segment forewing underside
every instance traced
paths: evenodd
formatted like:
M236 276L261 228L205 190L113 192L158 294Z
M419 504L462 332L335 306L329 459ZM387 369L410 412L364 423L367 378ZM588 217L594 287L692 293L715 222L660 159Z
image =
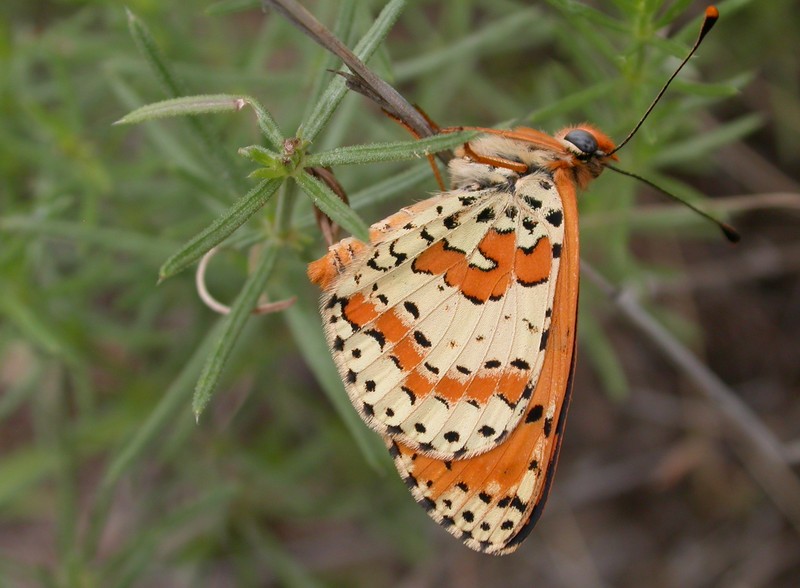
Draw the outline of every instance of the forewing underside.
M328 287L321 306L329 343L353 404L371 427L401 444L433 458L447 459L467 457L488 451L504 440L526 412L544 361L563 236L560 201L552 184L531 176L521 179L514 195L496 190L447 192L406 209L371 227L371 245L363 249Z

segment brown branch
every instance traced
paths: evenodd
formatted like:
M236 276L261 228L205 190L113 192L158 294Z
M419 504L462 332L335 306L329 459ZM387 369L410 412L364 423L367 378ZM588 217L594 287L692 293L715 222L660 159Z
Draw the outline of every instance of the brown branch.
M265 7L272 7L289 19L294 25L317 43L341 59L353 73L345 75L348 87L364 95L405 123L422 138L431 136L436 133L424 116L393 87L369 69L363 61L359 58L330 31L296 0L263 0Z

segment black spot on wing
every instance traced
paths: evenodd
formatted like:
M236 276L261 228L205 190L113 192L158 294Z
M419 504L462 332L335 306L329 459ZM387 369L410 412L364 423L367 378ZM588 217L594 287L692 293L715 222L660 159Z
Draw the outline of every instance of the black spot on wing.
M495 434L495 429L487 425L483 425L478 431L479 433L480 434L485 437L489 437Z
M333 294L328 301L326 305L326 309L331 309L339 303L343 310L345 304L349 301L347 298L340 297L335 294Z
M529 217L525 217L522 222L523 228L530 234L532 234L538 224L534 220Z
M545 218L551 225L555 227L559 227L563 220L563 214L561 210L553 210L548 213Z
M549 336L549 328L542 333L542 334L540 342L540 351L544 350L546 348Z
M525 424L536 422L542 418L544 408L542 404L537 404L530 409L525 419Z
M477 222L482 223L490 222L495 219L495 210L491 207L486 207L478 214L476 218Z
M412 390L405 386L401 386L401 390L406 393L409 398L410 402L412 406L415 404L417 397L415 393Z
M454 213L455 214L450 215L443 220L443 225L448 229L452 230L459 226L458 214Z
M405 301L403 305L404 305L405 310L411 314L414 319L418 319L420 315L418 308L413 302L409 301Z
M464 206L470 206L475 202L477 198L475 196L469 195L463 195L458 197L459 202Z
M517 358L510 362L511 366L517 369L525 371L530 369L528 362L520 358Z
M542 201L532 197L528 195L523 195L523 201L534 210L537 210L541 208L543 204Z
M529 399L532 395L534 388L533 386L530 382L524 389L521 397L524 401L525 400Z
M396 240L389 244L389 252L395 259L395 267L400 265L407 259L407 255L401 252L399 253L395 251Z
M526 505L519 497L515 495L511 502L510 506L515 509L519 511L524 513Z
M421 331L415 330L413 334L415 340L421 347L428 348L432 346L432 344L425 336Z
M376 329L370 329L363 331L364 334L373 338L374 338L379 345L382 351L385 344L385 338L384 334L380 331Z
M390 456L394 459L400 456L400 451L398 446L396 442L392 442L391 446L388 449Z

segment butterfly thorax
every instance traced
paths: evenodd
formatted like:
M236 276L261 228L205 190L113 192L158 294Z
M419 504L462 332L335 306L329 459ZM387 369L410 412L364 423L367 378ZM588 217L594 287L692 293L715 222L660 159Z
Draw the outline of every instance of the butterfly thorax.
M454 188L469 189L481 189L495 186L500 187L527 175L544 173L552 177L560 172L568 175L571 182L582 189L601 174L609 159L616 159L614 155L608 156L614 149L613 143L606 135L588 124L564 129L552 137L532 129L522 128L509 132L509 136L489 134L470 142L467 149L457 151L458 156L450 162L450 172ZM500 160L499 165L475 160L475 159ZM505 167L502 162L508 162L509 166Z

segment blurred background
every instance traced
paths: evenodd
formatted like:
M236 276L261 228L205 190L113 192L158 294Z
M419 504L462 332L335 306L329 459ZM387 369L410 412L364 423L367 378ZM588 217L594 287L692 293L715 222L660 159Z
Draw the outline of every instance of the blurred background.
M315 290L304 277L304 265L325 251L306 196L290 186L241 228L208 269L209 288L219 299L232 302L246 280L251 245L267 241L283 248L266 290L272 300L295 294L299 302L287 313L251 318L237 340L207 410L195 421L191 395L219 332L220 319L197 298L193 267L157 285L160 264L250 188L253 164L236 155L240 147L263 142L251 111L112 127L127 111L170 97L153 56L160 55L188 94L243 93L258 97L287 136L293 136L339 65L277 13L264 14L253 0L196 3L126 2L80 1L4 1L0 11L0 586L403 586L522 586L787 587L800 583L800 95L798 14L795 0L720 2L721 21L631 144L620 153L621 165L711 209L737 226L744 239L734 248L708 223L640 183L606 172L581 199L582 258L625 296L611 297L584 275L577 377L559 470L544 517L517 553L500 559L473 553L434 524L412 500L375 435L358 421L330 362L320 331ZM529 125L551 132L568 123L591 121L619 140L631 129L694 39L705 4L684 0L436 2L410 1L369 64L442 125ZM363 219L370 223L437 190L424 161L335 168ZM360 96L347 96L311 147L314 152L342 145L409 139L403 130ZM306 2L330 28L344 21L350 47L369 29L384 2ZM665 340L700 360L677 366L664 352ZM630 304L658 327L649 333L629 322ZM282 213L293 222L276 234L274 219Z

